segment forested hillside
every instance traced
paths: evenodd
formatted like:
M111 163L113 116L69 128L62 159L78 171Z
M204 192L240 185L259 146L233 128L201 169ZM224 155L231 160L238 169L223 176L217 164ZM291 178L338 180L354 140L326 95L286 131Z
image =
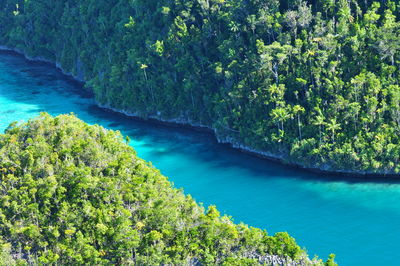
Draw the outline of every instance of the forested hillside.
M342 0L315 0L311 1L291 0L117 0L2 0L0 4L0 43L23 51L30 56L39 56L59 63L63 69L86 81L87 88L93 91L100 104L133 113L142 117L152 116L161 119L172 119L210 126L215 129L220 140L240 143L257 150L268 152L304 166L335 170L388 173L400 173L400 104L399 69L400 29L398 1Z
M12 124L0 138L0 265L116 265L207 265L249 265L278 262L305 265L315 264L322 265L321 261L310 261L305 253L286 232L270 236L264 231L241 224L235 224L226 216L221 216L213 205L206 212L191 197L172 187L166 178L150 165L136 156L135 152L125 141L119 132L110 131L96 125L91 127L70 114L54 117L43 114L23 125ZM332 256L326 264L335 266Z

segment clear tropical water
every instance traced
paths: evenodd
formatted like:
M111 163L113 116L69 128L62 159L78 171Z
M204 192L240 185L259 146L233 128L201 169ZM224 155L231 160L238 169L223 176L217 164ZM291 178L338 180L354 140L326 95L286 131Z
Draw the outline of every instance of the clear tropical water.
M150 161L174 182L175 186L190 194L198 201L206 205L216 204L222 213L231 215L235 221L266 229L271 234L280 231L288 231L302 247L306 247L310 255L318 254L321 258L326 258L330 252L336 253L338 262L343 265L398 265L400 261L400 184L393 182L367 182L357 179L345 179L332 176L320 176L293 169L246 155L216 143L212 136L185 129L172 128L134 120L97 108L92 98L84 94L81 87L64 76L53 67L43 64L26 62L22 57L7 53L0 53L0 133L13 121L25 121L45 110L53 115L73 112L86 122L100 124L108 128L120 130L131 137L132 143L140 157Z

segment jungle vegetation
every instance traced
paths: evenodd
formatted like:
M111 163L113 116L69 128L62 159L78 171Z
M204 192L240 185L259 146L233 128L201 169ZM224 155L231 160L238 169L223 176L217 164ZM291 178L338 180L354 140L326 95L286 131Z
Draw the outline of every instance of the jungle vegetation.
M309 260L304 250L299 247L291 236L284 232L269 236L266 231L241 224L236 224L227 216L221 216L215 206L211 206L206 210L189 196L184 195L181 190L175 189L163 175L150 164L137 157L134 149L127 144L128 139L120 134L97 125L89 125L72 115L61 115L54 118L44 113L24 124L12 123L0 138L0 265L199 265L254 265L260 262L269 262L265 258L275 255L287 262L296 261L304 265L316 264L323 265L319 259ZM336 265L332 254L325 265Z
M400 29L398 1L344 0L142 0L62 0L58 1L36 0L2 0L0 4L0 43L23 51L30 56L37 56L59 63L63 69L86 81L86 87L93 91L98 102L103 105L130 112L142 117L156 117L162 119L172 119L206 125L215 129L219 139L239 143L256 150L268 152L304 166L343 171L357 171L373 173L400 173L400 106L399 69Z

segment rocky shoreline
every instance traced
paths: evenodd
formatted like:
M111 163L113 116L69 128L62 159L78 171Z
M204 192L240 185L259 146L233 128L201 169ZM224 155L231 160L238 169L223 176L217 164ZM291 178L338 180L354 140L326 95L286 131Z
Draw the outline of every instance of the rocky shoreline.
M96 103L99 107L106 110L144 121L151 121L151 122L168 126L180 127L184 127L199 131L206 132L214 135L218 143L223 144L245 153L271 161L280 163L292 168L299 169L321 175L330 175L336 178L354 178L365 179L365 181L382 181L382 177L386 180L394 179L398 180L400 175L393 173L378 173L365 171L339 170L332 169L328 164L323 167L309 167L288 159L283 155L277 155L269 152L257 150L242 144L231 138L225 137L223 138L218 135L216 129L210 127L199 123L194 122L182 117L174 119L165 119L157 115L151 115L144 117L138 113L134 113L114 108L109 105L103 105L97 102ZM64 71L60 63L49 60L42 57L33 57L27 56L25 52L19 49L3 45L0 45L0 51L12 52L24 56L28 61L39 62L43 62L54 66L58 69L65 75L80 83L85 83L82 72L77 75Z

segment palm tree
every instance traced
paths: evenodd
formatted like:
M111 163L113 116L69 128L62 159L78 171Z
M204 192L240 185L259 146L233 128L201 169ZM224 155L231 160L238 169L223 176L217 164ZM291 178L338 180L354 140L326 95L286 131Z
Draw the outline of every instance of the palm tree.
M300 115L301 113L305 112L305 111L304 107L303 107L299 105L295 105L293 108L293 112L297 117L298 128L299 136L300 141L302 138L301 126Z
M279 107L272 110L271 115L274 118L272 119L278 123L278 129L284 131L284 122L291 117L290 116L290 115L286 108L282 107ZM279 126L280 123L280 128Z
M331 118L328 124L327 122L327 130L331 131L332 133L332 139L334 143L335 141L335 133L336 131L341 129L341 127L339 123L337 123L336 118L332 118L332 120Z
M325 120L321 112L320 114L316 116L314 121L313 124L319 126L319 141L320 145L322 141L322 128L324 124L325 126L325 121L323 120Z
M148 81L146 69L148 68L148 65L144 64L141 64L140 68L143 70L145 81L153 101L154 104L155 99L152 87L153 86L149 85L149 81Z

